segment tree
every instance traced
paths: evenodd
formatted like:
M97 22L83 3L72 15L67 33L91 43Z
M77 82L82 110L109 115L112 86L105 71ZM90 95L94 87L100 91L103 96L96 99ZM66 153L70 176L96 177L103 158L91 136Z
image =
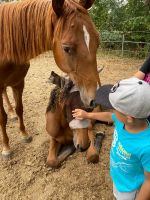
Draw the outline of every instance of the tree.
M92 8L90 12L93 19L99 31L100 30L107 30L112 31L110 30L134 31L145 30L150 31L150 15L149 10L150 0L127 0L129 1L121 0L99 0L95 1L95 6Z

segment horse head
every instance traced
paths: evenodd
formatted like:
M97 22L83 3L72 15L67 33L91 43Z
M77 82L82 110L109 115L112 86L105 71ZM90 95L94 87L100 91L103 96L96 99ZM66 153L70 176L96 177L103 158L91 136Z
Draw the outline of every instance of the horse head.
M56 63L60 69L69 75L69 76L75 83L79 89L81 98L85 105L89 105L92 100L94 99L97 85L98 82L100 84L99 76L97 70L96 53L99 43L99 36L93 24L87 11L87 9L91 7L94 1L95 0L81 0L78 2L71 0L52 0L53 14L52 21L54 29L53 36L52 51L53 49L54 56Z

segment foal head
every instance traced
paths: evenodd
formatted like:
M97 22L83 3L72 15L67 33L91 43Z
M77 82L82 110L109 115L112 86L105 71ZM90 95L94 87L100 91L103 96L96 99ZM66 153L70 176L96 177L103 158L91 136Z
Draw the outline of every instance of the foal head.
M99 78L98 71L97 73L96 53L99 43L99 37L97 32L88 14L87 9L90 8L94 0L83 0L78 3L72 0L53 0L52 3L54 14L52 19L54 26L53 44L52 47L56 63L62 71L66 72L79 88L80 94L82 100L85 105L89 105L92 99L94 98L97 85L98 81L100 84Z

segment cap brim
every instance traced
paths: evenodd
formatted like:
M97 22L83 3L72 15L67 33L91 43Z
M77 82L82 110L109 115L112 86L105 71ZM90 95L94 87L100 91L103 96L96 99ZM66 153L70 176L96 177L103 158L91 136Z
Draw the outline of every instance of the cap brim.
M96 92L95 103L98 105L100 105L105 107L109 109L112 109L113 108L109 100L109 94L111 91L111 87L112 89L113 85L108 84L110 85L104 85L99 88Z

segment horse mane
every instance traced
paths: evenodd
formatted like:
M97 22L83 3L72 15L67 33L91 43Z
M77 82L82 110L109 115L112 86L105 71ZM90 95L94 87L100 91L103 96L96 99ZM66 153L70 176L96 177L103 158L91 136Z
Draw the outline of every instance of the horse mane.
M50 78L54 77L53 78L52 83L56 85L54 89L51 91L50 96L49 102L47 107L46 112L50 111L53 112L54 112L58 104L63 108L66 102L69 97L71 89L74 85L71 79L67 80L69 79L64 80L65 78L61 76L60 76L54 72L52 70ZM63 79L63 86L61 83Z
M52 46L53 30L53 18L57 18L56 17L52 8L52 2L49 0L23 0L25 1L18 2L2 3L0 6L0 48L1 62L15 62L19 63L30 60L30 59L35 57L40 54L49 50L51 50ZM64 5L65 9L64 10L63 17L59 18L65 18L69 15L77 10L81 12L86 14L86 9L82 8L78 3L72 0L66 0Z
M51 34L52 30L51 31L52 26L50 25L51 21L51 16L52 10L51 6L50 1L36 0L27 0L27 1L7 3L0 4L0 43L1 43L0 47L0 51L2 58L2 60L7 61L27 61L32 58L45 51L50 47L50 38L52 38ZM49 27L48 31L47 27Z
M54 84L60 88L62 89L69 80L68 79L64 77L59 75L53 71L52 70L49 79L48 77L49 83L50 83Z
M50 111L53 112L55 112L56 109L59 102L60 102L61 90L57 85L50 93L50 96L47 108L46 109L46 113Z

